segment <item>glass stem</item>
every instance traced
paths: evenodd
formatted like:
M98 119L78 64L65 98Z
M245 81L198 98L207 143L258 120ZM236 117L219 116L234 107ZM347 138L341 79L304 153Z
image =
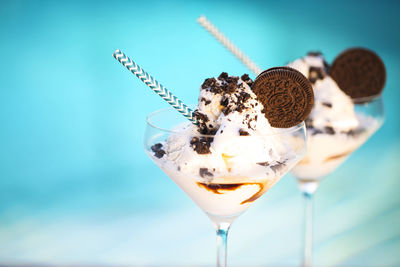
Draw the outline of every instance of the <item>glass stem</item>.
M217 237L217 267L226 267L227 259L227 237L228 233L231 223L222 222L217 224L217 231L216 229Z
M303 243L304 249L303 262L302 266L305 267L311 267L312 260L312 256L313 234L313 193L308 193L304 192L303 194L305 201L304 227L304 245Z

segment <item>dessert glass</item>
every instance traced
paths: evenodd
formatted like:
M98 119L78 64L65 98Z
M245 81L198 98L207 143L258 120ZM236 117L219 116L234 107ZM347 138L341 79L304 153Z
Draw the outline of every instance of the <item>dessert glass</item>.
M313 216L313 195L317 189L321 180L342 164L349 156L353 152L368 140L382 125L384 121L384 109L383 100L381 95L352 99L354 105L354 109L359 125L356 129L345 133L332 133L334 134L319 133L312 129L307 128L308 142L308 148L306 156L293 168L291 172L297 179L301 191L305 200L304 228L303 235L303 266L311 266L312 260L312 234L313 228L312 224ZM347 123L344 119L343 123Z
M147 118L146 129L144 137L144 147L147 154L206 214L210 218L216 229L217 239L217 266L226 266L227 250L227 235L232 222L241 214L248 209L251 204L265 193L306 154L306 142L305 123L303 122L291 128L283 129L277 129L274 134L262 136L241 136L231 137L234 144L240 146L255 142L260 145L269 144L272 139L284 148L279 150L287 160L269 165L265 162L257 162L250 159L235 161L235 158L222 154L220 159L226 164L226 168L222 171L215 172L214 177L211 179L200 170L188 170L175 165L171 160L165 159L162 152L157 155L154 151L155 144L167 142L171 143L194 138L208 138L211 142L215 136L196 134L183 136L182 132L174 130L174 126L182 124L186 120L173 109L164 109L151 113ZM210 169L216 166L206 166L201 166Z

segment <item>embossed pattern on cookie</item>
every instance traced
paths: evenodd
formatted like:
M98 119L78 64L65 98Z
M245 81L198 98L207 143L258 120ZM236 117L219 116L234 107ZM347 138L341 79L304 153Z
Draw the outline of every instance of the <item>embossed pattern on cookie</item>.
M270 123L272 127L281 128L287 128L295 126L305 120L311 111L314 100L312 85L308 79L298 71L289 67L274 67L262 72L255 80L252 87L253 92L257 95L258 100L261 101L264 106L263 112Z

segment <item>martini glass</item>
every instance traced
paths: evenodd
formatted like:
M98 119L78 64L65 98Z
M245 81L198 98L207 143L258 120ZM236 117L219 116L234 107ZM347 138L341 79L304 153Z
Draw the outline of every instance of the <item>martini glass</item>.
M359 125L356 129L346 132L323 133L315 129L311 126L307 126L308 134L308 147L306 156L292 169L292 173L297 179L300 189L305 200L304 230L303 235L303 266L311 267L312 259L312 234L313 228L312 224L313 218L313 196L323 178L332 172L344 162L349 156L353 152L369 139L381 126L384 121L384 107L381 95L352 99L354 105L354 109ZM346 119L341 122L346 125Z
M178 125L187 124L184 118L173 109L164 109L150 114L147 119L144 143L146 153L206 214L210 218L216 229L217 239L217 266L226 266L227 250L227 239L228 231L233 221L240 215L249 208L252 203L266 192L306 154L306 146L305 123L303 122L291 128L285 129L275 129L273 134L262 136L249 135L245 136L231 136L217 140L216 136L200 134L196 131L187 132L176 130ZM215 151L208 155L212 159L207 161L207 155L198 154L190 148L190 140L203 140L207 142L221 142L228 146L235 146L238 151L252 151L244 156L240 155L217 154ZM282 160L273 162L260 161L252 156L257 150L261 151L265 149ZM180 157L188 157L184 164L177 166L174 160ZM167 147L166 151L159 149Z

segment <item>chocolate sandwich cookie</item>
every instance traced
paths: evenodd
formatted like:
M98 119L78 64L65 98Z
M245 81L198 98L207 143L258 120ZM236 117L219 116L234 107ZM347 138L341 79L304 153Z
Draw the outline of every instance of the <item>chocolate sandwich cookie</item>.
M352 98L359 98L372 96L380 94L384 88L386 77L386 72L384 64L380 57L370 50L363 48L351 48L341 53L334 61L331 67L330 74L331 76L336 82L343 92L344 92Z
M264 108L263 113L268 120L272 127L281 128L287 128L295 126L305 120L311 111L314 100L313 90L310 81L302 74L298 71L289 67L275 67L267 70L258 75L253 84L252 87L253 92L257 95L258 100L263 104Z

